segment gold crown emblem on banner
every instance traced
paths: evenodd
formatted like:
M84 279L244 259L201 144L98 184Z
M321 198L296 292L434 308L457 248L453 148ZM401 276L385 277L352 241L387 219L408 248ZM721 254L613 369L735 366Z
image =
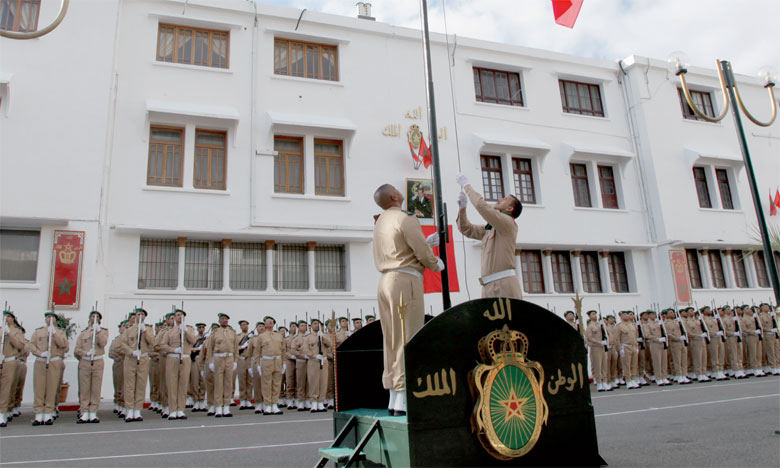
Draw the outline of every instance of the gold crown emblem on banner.
M66 243L64 250L59 251L59 259L61 263L66 264L72 264L76 260L77 254L76 252L72 250L72 245Z

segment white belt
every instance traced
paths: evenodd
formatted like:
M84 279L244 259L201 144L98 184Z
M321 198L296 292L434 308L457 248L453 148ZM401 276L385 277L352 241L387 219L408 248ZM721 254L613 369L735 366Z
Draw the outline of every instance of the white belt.
M89 356L84 356L81 360L89 361L102 360L104 356L102 355L97 355L99 356L87 357Z
M41 357L35 356L36 361L45 362L46 362L47 358ZM62 357L52 357L48 360L51 362L51 361L55 361L62 360Z
M15 357L8 357L4 359L3 358L2 362L10 362L15 361L18 359Z
M295 361L298 362L306 362L306 359L304 359L296 358Z
M182 359L186 358L189 359L190 357L190 356L186 354L174 353L170 353L166 355L168 356L167 357L171 358L169 357L177 358L181 356Z
M513 268L501 271L484 276L479 279L480 284L483 286L501 279L509 277L516 276L516 272Z
M269 356L264 355L263 357L262 355L262 359L267 360L271 360L279 358L281 358L281 355L277 355Z
M395 268L397 269L393 269L387 270L382 273L396 272L409 274L415 276L421 281L423 281L423 274L416 270L412 268Z
M245 360L247 358L244 356L239 356L240 361L241 360Z
M234 353L230 352L224 352L222 353L214 353L213 356L216 357L232 357Z

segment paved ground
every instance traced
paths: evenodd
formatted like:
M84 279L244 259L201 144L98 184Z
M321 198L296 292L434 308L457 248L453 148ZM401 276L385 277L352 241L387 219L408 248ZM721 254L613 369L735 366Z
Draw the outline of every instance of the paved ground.
M24 415L0 431L0 465L21 466L94 467L174 467L313 466L317 458L317 449L328 445L332 435L331 414L290 412L282 416L262 416L236 410L233 419L215 419L198 412L185 421L168 421L144 410L145 422L124 424L107 409L100 412L101 424L76 425L74 412L64 413L53 426L31 427L28 408ZM745 380L659 388L652 386L633 391L621 390L593 395L601 454L611 467L647 466L701 466L724 467L745 466L780 467L780 437L774 433L780 430L780 380L777 376Z

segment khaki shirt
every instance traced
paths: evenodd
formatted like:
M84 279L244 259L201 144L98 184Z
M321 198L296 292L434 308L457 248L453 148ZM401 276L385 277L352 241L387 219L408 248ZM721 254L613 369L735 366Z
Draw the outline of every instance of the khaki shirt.
M724 315L722 318L724 330L726 335L728 339L735 339L739 334L736 329L736 323L733 316Z
M764 337L776 337L776 333L771 331L776 328L773 318L768 312L760 312L758 315L762 326L764 331Z
M689 334L689 339L692 341L701 341L705 339L705 338L701 336L705 332L700 320L696 318L690 317L686 319L686 328Z
M664 319L664 324L666 329L667 335L667 339L671 342L683 342L682 334L679 323L677 323L676 319L668 319Z
M498 211L486 202L482 196L474 190L471 185L466 185L464 190L472 204L483 218L492 228L487 230L486 225L472 225L468 220L465 208L459 210L457 224L459 231L466 237L482 241L481 266L481 276L484 276L506 270L514 270L516 265L516 258L515 253L518 228L513 217Z
M383 273L392 270L402 268L410 268L422 273L427 268L434 272L439 270L437 263L437 258L427 243L418 220L414 215L408 214L397 207L391 207L383 212L378 218L374 228L373 239L373 250L375 263L377 270Z
M27 346L26 340L20 328L14 326L10 327L5 326L5 339L3 345L2 354L3 358L18 357L19 354L23 352ZM5 320L4 316L0 319Z
M303 341L303 348L309 359L313 359L320 353L325 357L329 352L331 347L332 341L330 336L326 334L319 335L318 333L310 333ZM322 344L321 352L319 343L320 339Z
M74 351L74 356L79 360L86 356L93 346L93 327L90 326L79 334ZM101 328L95 333L94 354L93 356L103 356L105 353L105 347L108 342L108 330L105 328Z
M306 359L306 352L304 349L304 341L308 334L304 335L297 334L295 338L291 341L291 352L294 359Z
M275 331L265 331L255 338L256 340L252 356L253 360L259 364L263 356L270 357L274 357L278 356L283 357L286 351L286 344L284 339L281 334Z
M108 357L115 361L122 361L124 357L121 350L121 335L117 335L112 341L108 351Z
M139 347L139 335L138 324L136 323L126 329L122 336L120 344L121 349L125 356L130 357ZM154 331L152 325L145 325L145 330L141 333L140 346L140 350L142 354L147 354L152 351L153 351L155 343Z
M69 344L66 336L64 330L57 328L52 336L52 338L50 357L58 357L62 358L69 349ZM39 357L44 352L48 350L48 327L44 326L35 330L31 338L32 353Z
M232 327L228 326L223 328L221 327L213 331L209 339L208 352L209 359L213 360L214 354L217 353L232 353L232 357L228 356L233 362L237 362L239 359L238 348L238 337L235 331Z
M609 345L612 347L618 345L617 328L617 324L612 324L606 323L605 325L607 330L608 338Z
M637 343L637 339L638 335L635 323L631 321L623 322L622 321L615 327L617 328L618 342L623 349L633 350Z
M294 361L295 357L293 353L292 344L293 340L298 336L297 333L294 335L289 335L283 339L285 339L285 359Z
M601 327L597 320L589 323L586 328L585 336L585 340L588 345L596 347L603 346L601 342L608 337L602 337L602 332Z
M658 341L662 336L661 328L659 323L655 321L649 320L643 323L643 332L645 335L645 341L649 343L654 343L658 344Z
M182 334L178 326L174 326L166 331L159 341L159 350L161 354L161 357L167 357L167 354L171 353L175 353L175 349L181 347L183 355L190 355L193 346L197 339L196 332L194 327L187 325L184 334L184 344L182 344Z
M340 346L350 335L350 332L346 330L340 330L335 333L336 342L336 347Z

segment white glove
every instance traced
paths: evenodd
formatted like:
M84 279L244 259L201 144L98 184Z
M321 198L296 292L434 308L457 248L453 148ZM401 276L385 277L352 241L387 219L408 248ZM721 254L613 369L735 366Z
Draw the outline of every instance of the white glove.
M249 367L248 370L249 376L252 378L254 378L254 375L253 368Z
M283 364L282 368L282 372L283 374L286 373L286 364Z
M48 330L48 332L52 334L55 333L56 330L54 326L53 325L49 325Z
M623 357L625 356L625 352L624 349L621 348L620 352L620 356Z
M469 181L467 177L462 173L458 173L456 176L456 182L462 187L469 184Z
M49 352L47 351L43 351L45 352L42 352L40 357L45 358L47 358L49 356Z
M262 376L262 370L261 366L258 365L256 369L257 369L258 375L258 376Z
M436 271L444 271L445 269L445 265L441 259L439 258L437 258L437 264L438 270Z
M234 370L232 371L236 371L237 367L237 362L234 362L233 365L232 369Z
M602 340L601 343L602 345L606 346L608 344L607 340Z
M200 372L201 377L204 378L205 378L205 372L206 371L202 370Z
M323 359L323 355L319 354L315 356L315 359L320 360L322 360Z
M184 323L181 323L179 326L179 330L184 331L186 330L186 327Z
M213 362L211 362L208 367L211 372L215 372L215 367Z
M664 343L668 340L664 337L662 337L658 339L658 342L660 343Z
M467 205L468 199L465 193L466 192L461 191L458 195L457 199L457 203L460 209L465 209Z
M182 352L182 348L180 347L178 347L174 349L174 353L179 354L183 353Z
M86 356L90 357L94 356L95 351L94 349L90 349L86 354Z
M703 338L706 338L707 337L707 333L702 333L700 336Z
M682 336L682 340L685 340L683 341L688 342L688 336L686 335L684 336Z
M140 359L141 355L141 354L140 350L134 350L131 354L137 358L138 359Z
M643 342L643 338L642 337L638 337L637 339L637 343L638 341L639 343Z
M777 333L778 329L777 331L777 328L773 328L769 331L772 333Z
M722 331L718 331L717 334L717 336L721 336L721 337L723 336L723 332Z
M246 349L248 346L249 342L248 342L244 344L239 347L239 349Z
M437 231L426 237L426 242L430 247L434 247L439 246L439 235Z
M757 329L754 331L755 335L759 335L761 334L761 330L759 329Z

